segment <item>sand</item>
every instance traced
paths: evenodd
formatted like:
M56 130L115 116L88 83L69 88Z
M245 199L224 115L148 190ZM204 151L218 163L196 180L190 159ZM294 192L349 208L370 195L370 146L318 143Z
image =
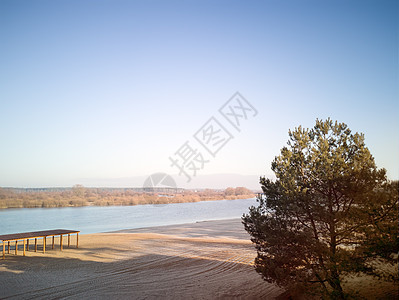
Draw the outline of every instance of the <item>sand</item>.
M76 237L72 238L71 247L60 251L58 243L56 249L48 249L46 253L29 251L26 256L7 254L5 260L0 260L0 299L57 298L82 299L245 299L267 299L284 298L283 290L272 284L267 283L254 271L253 264L256 252L239 219L212 221L180 225L127 230L109 233L79 235L79 249L74 248Z

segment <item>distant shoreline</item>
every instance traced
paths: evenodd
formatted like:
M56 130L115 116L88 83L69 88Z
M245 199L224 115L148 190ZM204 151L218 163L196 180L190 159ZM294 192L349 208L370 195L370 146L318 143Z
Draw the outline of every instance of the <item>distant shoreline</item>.
M256 194L252 191L243 187L231 188L224 190L213 190L209 189L201 190L168 190L161 192L140 192L133 189L124 189L86 188L82 186L74 186L73 188L65 189L32 190L0 188L0 209L31 208L46 208L69 207L102 206L129 206L153 204L190 203L204 201L231 200L254 198Z

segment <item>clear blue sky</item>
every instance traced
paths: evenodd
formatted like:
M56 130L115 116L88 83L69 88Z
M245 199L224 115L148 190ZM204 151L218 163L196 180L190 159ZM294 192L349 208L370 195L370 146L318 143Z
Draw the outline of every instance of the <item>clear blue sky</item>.
M316 118L331 118L347 124L354 131L362 132L378 166L386 168L391 179L399 179L398 27L398 1L279 1L275 0L257 1L45 1L10 1L0 0L0 186L38 187L45 186L69 186L87 178L102 179L105 185L113 185L105 180L147 175L160 171L177 175L178 170L170 166L170 158L186 140L200 150L192 135L212 116L219 118L218 110L237 90L258 110L258 115L244 123L240 133L231 130L234 137L198 174L232 173L246 175L269 175L271 162L288 140L288 130L298 126L313 127Z

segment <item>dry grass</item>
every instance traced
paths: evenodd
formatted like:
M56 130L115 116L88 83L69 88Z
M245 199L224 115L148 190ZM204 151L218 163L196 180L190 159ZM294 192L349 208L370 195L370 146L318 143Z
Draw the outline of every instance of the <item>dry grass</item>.
M224 191L213 190L193 191L188 190L167 196L155 193L150 193L138 192L133 190L115 189L85 188L81 186L76 186L70 189L61 190L29 191L18 191L11 189L0 189L0 209L13 208L34 208L41 207L45 208L54 207L69 207L92 206L125 206L147 204L158 204L179 203L229 199L227 200L237 199L252 198L256 194L245 188L229 188Z

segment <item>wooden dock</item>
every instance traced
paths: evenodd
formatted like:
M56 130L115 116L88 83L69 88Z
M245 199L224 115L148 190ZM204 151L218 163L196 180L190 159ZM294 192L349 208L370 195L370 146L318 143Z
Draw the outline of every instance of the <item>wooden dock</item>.
M6 242L7 244L7 253L10 254L10 243L15 241L15 255L19 254L18 253L18 241L22 241L23 245L23 254L25 257L26 251L29 251L29 241L33 238L35 241L35 252L37 252L38 239L43 239L43 254L46 250L46 242L48 237L52 237L52 249L54 249L55 236L60 236L60 249L62 252L63 246L63 235L68 235L68 248L70 245L70 238L71 234L76 234L76 248L78 248L79 235L80 231L60 229L55 229L57 230L52 230L32 232L18 233L12 234L0 235L0 240L2 241L3 253L3 259L5 259L6 249Z

